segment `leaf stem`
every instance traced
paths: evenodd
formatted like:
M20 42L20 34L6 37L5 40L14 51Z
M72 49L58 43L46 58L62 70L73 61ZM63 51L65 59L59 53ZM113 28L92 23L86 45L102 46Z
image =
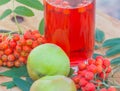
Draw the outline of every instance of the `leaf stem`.
M13 7L12 8L13 16L15 20L15 23L18 29L18 31L20 34L24 34L23 33L19 25L17 20L16 15L14 12L14 0L12 0L12 5Z

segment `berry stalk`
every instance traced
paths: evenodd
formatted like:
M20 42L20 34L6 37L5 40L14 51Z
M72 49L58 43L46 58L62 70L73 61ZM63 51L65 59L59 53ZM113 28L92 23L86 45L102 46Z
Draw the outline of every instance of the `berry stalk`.
M16 15L14 12L14 0L12 0L12 5L13 7L12 8L13 16L15 20L15 23L18 29L19 34L23 34L23 33L21 29L17 20Z

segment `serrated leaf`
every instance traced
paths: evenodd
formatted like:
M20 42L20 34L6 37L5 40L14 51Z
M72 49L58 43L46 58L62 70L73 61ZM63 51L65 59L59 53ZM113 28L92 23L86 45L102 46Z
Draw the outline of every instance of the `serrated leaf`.
M26 66L25 65L23 66L18 68L14 68L16 67L10 69L10 70L3 72L0 73L0 75L4 76L13 77L20 77L24 76L25 77L29 77Z
M24 6L19 6L15 8L14 12L19 15L24 16L30 17L35 15L34 14L32 10Z
M43 36L44 32L44 18L43 18L40 23L39 26L39 31Z
M105 40L102 46L105 47L112 47L118 44L120 44L120 38L114 38L106 40Z
M10 89L14 87L15 86L16 86L14 82L12 81L8 81L10 82L5 82L1 84L0 85L8 87L6 88L9 89Z
M115 58L111 60L111 65L116 65L120 64L120 57L116 57L118 58Z
M103 56L103 55L96 53L94 53L93 56L94 60L97 56Z
M12 10L11 9L7 9L7 11L6 9L0 17L0 20L4 19L6 17L12 13Z
M9 2L11 0L0 0L0 5L3 5Z
M30 84L26 81L20 78L15 77L14 79L13 77L13 80L17 87L18 87L23 91L30 91L30 88L31 84Z
M120 44L117 45L112 47L106 51L106 56L108 57L113 56L120 53Z
M105 39L105 35L104 32L99 29L96 29L96 31L95 38L97 42L101 42Z
M39 10L43 10L44 9L42 3L38 0L15 0L20 3L28 6L35 9Z

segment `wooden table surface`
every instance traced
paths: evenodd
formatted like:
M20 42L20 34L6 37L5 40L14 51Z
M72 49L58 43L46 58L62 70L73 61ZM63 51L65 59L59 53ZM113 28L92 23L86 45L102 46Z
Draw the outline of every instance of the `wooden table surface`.
M105 38L107 39L109 38L120 37L120 21L109 16L105 14L104 13L97 10L96 17L96 27L104 31L105 33ZM33 30L38 28L39 22L43 16L43 13L39 11L35 11L34 9L35 15L35 16L30 18L24 17L24 23L23 21L20 25L24 31L27 30L31 29ZM11 19L13 15L11 15L5 19L0 21L0 29L11 30L16 31L17 29L15 25L11 20ZM0 86L0 91L21 91L20 89L16 88L17 87L8 90L4 87ZM11 80L11 79L6 77L0 76L0 83L5 82ZM0 14L7 8L9 7L10 8L10 5L9 4L7 5L8 7L0 6L0 12L1 10ZM2 67L0 67L0 72L5 71L6 69Z

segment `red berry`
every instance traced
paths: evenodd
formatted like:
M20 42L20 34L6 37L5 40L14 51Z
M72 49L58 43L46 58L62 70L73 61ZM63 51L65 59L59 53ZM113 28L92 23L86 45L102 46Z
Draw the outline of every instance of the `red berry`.
M4 50L8 48L8 43L7 42L3 42L1 45L2 49Z
M34 35L37 39L41 37L42 36L38 33L34 34Z
M103 70L102 66L98 65L96 69L97 69L97 73L101 73Z
M13 34L13 39L14 41L18 41L20 39L20 35L18 34Z
M4 53L3 51L0 51L0 59L1 57Z
M109 87L107 91L117 91L116 88L111 86L112 87Z
M8 37L8 35L3 35L2 37L2 41L6 41Z
M95 91L95 85L92 83L87 83L87 85L85 87L86 91Z
M20 56L18 60L23 63L27 60L26 57Z
M109 91L105 88L101 88L103 89L100 89L100 91Z
M7 55L3 55L1 59L3 60L1 61L7 61L8 59Z
M106 66L102 65L102 68L105 69L106 69Z
M10 68L14 66L14 63L9 61L7 63L7 67L11 67Z
M95 60L93 59L88 59L88 64L90 65L95 63Z
M19 52L23 51L22 50L22 47L18 45L16 47L16 51Z
M98 56L97 55L96 60L98 59L102 59L103 60L104 59L103 56Z
M80 85L79 84L75 84L77 89L80 89Z
M81 90L79 91L86 91L86 88L85 87L81 87Z
M106 68L106 70L107 68L106 73L110 73L112 69L110 66Z
M32 51L30 50L32 49L28 46L23 46L23 51L28 52Z
M104 59L103 61L103 65L107 67L110 66L110 62L109 59Z
M14 54L15 58L19 58L20 54L19 52L15 51L14 50Z
M88 66L87 69L88 70L94 73L94 75L97 71L97 69L96 65L92 64Z
M42 44L43 42L43 38L41 37L37 39L38 44Z
M46 39L43 37L42 38L42 44L47 43Z
M2 38L0 38L0 44L2 42Z
M79 85L81 86L85 86L88 82L85 78L81 78L79 81Z
M83 76L81 75L83 71L79 71L78 69L77 74Z
M32 48L34 48L38 46L39 45L37 41L33 41Z
M20 67L21 66L21 62L18 60L14 62L15 67Z
M17 44L15 41L11 40L9 43L9 44L11 48L15 48Z
M83 77L85 77L86 72L89 72L87 70L83 70L80 75Z
M77 84L79 84L80 77L79 76L75 76L71 79Z
M37 30L33 30L32 33L33 35L37 33L39 33L39 31Z
M28 56L28 53L24 51L22 51L21 54L21 56L26 57Z
M13 54L9 54L11 55L8 55L8 61L15 61L15 56Z
M80 62L78 65L79 70L84 70L86 68L86 64L84 62Z
M9 48L7 49L3 52L7 55L11 54L12 53L12 49Z
M32 45L33 40L29 39L27 41L26 39L26 44L30 46Z
M1 42L0 45L0 50L3 50L3 47Z
M100 55L100 57L96 57L95 65L102 65L103 63L103 59L101 57Z
M3 66L6 66L7 64L7 62L5 60L3 63Z
M21 47L22 46L26 44L26 40L23 38L21 38L18 43Z
M23 36L24 36L25 39L31 39L32 34L31 30L27 31L26 31Z
M1 59L0 61L0 66L4 65L3 64L3 61Z
M92 72L88 71L85 73L85 78L88 80L92 80L94 78L94 74Z

